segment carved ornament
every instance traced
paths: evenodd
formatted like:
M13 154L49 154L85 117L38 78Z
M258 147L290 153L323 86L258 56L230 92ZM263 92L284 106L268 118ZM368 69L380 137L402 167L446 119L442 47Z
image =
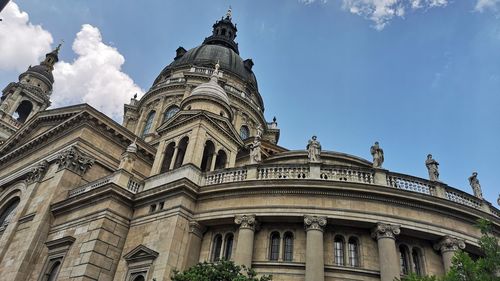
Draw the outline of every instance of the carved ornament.
M249 229L255 231L257 224L257 222L255 218L255 215L239 215L235 216L235 223L238 225L240 225L240 229Z
M465 244L464 240L448 236L445 236L443 239L434 245L434 249L437 250L441 251L441 253L444 253L450 251L456 251L459 249L465 249Z
M49 164L48 161L44 160L43 160L34 167L31 170L28 175L27 179L27 183L30 184L32 183L41 181L45 175L48 169Z
M60 153L60 154L57 160L58 170L68 169L80 175L85 174L87 170L91 168L95 160L79 151L76 147L70 147L70 148Z
M306 231L313 230L325 231L324 230L324 229L327 223L327 221L326 217L323 217L306 215L304 217L304 227Z
M400 227L399 225L395 225L380 223L378 223L376 227L372 230L372 237L376 239L377 240L384 238L388 238L395 239L396 236L400 234Z
M190 221L189 224L189 232L192 233L201 238L203 237L203 233L206 231L206 227L202 225L196 221Z

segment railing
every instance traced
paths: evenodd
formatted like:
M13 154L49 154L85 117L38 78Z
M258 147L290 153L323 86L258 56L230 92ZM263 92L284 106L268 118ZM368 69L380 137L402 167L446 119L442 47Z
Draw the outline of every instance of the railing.
M206 175L205 180L205 184L208 185L218 184L230 182L236 182L246 180L247 176L247 170L245 169L236 169L238 170L220 171L213 172L211 173Z
M465 193L462 193L458 191L450 190L446 190L445 195L446 199L460 204L469 206L478 209L480 209L482 204L480 200L475 197L472 196Z
M130 178L127 185L127 189L130 191L135 194L136 193L143 189L143 183L135 179L131 178Z
M257 170L257 179L261 180L270 179L304 179L309 178L309 166L271 166L269 167L259 167Z
M76 188L69 191L68 196L70 198L90 191L106 185L112 183L113 183L135 194L143 189L143 182L136 179L130 174L125 172L125 173L120 170L105 177Z
M89 191L105 185L111 182L114 176L114 174L112 174L96 181L88 183L80 187L73 189L69 191L69 197L73 197L78 195Z
M201 74L212 75L214 71L214 69L199 67L192 67L190 70L190 72L201 73Z
M374 184L374 174L372 171L359 169L348 167L326 167L321 169L320 178L324 180L336 181L353 182L370 184Z
M429 183L423 180L405 175L392 173L387 175L387 185L391 187L405 190L430 195L434 195L433 188Z

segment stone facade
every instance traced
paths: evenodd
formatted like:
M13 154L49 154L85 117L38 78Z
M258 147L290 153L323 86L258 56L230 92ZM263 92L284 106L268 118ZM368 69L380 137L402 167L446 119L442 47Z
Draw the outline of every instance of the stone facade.
M236 28L229 15L215 24L213 34L200 46L188 51L180 47L173 62L163 70L150 90L138 101L135 97L125 107L123 127L86 104L35 112L23 123L9 131L0 147L0 276L6 280L69 280L73 281L108 280L120 281L169 280L173 271L185 269L201 261L228 259L253 268L262 274L273 274L273 280L301 281L366 280L390 281L408 272L441 275L448 271L453 253L459 248L480 256L477 240L481 233L473 226L478 218L491 219L497 232L500 228L500 211L487 202L435 180L431 181L385 170L364 159L342 153L321 151L319 146L313 162L309 151L290 151L278 145L279 131L276 121L266 122L263 113L264 107L252 69L253 61L241 59L235 41ZM251 147L257 137L259 141L259 161L251 160Z

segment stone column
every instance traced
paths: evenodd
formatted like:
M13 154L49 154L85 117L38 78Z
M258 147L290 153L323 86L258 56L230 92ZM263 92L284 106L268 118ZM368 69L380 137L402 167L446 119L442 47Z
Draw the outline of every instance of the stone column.
M327 223L326 217L322 217L305 215L304 218L304 225L306 232L306 264L305 281L324 281L324 259L323 236L324 229Z
M214 152L212 155L210 166L209 172L210 171L214 171L215 169L216 160L217 156L217 152Z
M439 242L434 245L434 249L440 251L441 253L444 267L445 273L448 273L452 265L452 259L455 253L459 249L463 249L465 248L465 244L463 240L456 238L455 238L448 236L444 236Z
M400 233L400 226L381 223L378 223L376 227L372 231L372 237L377 240L379 256L379 260L381 281L392 281L396 278L400 278L400 261L397 253L395 241L395 237Z
M194 265L195 265L199 262L199 258L200 254L203 235L206 229L204 226L195 221L191 221L189 224L189 232L187 250L184 266L184 269L187 269Z
M254 235L257 223L254 215L237 215L235 218L235 223L240 226L239 231L236 252L234 260L236 264L240 265L244 265L248 268L250 268L252 263L254 243Z
M169 171L173 170L176 162L179 148L179 143L177 143L174 148L174 150L172 158L169 169Z

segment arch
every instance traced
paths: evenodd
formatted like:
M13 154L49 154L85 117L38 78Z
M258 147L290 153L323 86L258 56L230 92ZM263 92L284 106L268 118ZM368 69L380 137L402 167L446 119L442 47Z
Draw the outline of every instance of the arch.
M402 275L406 275L410 272L409 263L410 265L409 254L409 250L407 246L405 245L401 245L399 246L400 258L400 271Z
M189 139L186 135L185 137L183 137L179 143L178 147L177 156L175 162L174 169L179 167L182 166L188 143Z
M231 258L233 246L234 239L234 235L232 233L228 233L225 237L224 248L224 256L223 256L225 260L230 260Z
M175 148L175 142L172 142L168 144L165 150L164 157L161 168L161 171L159 172L163 173L169 171L170 169L171 164Z
M226 29L224 28L222 28L221 33L221 35L224 35L222 36L226 35Z
M18 197L14 197L6 204L4 208L2 208L0 215L0 228L6 227L14 216L16 207L18 206L20 202L20 198Z
M272 232L270 236L269 259L269 260L274 261L278 261L279 257L280 245L280 233L278 232Z
M358 239L354 237L350 237L348 241L349 261L349 265L355 267L359 267L360 265L359 247L359 243Z
M33 108L33 104L29 101L27 100L23 100L19 105L14 113L17 119L17 121L21 122L25 122L29 116Z
M288 231L283 235L283 260L286 261L293 261L293 256L294 240L294 236L292 232Z
M215 165L215 169L222 169L226 167L227 158L227 154L223 150L219 150L217 154Z
M152 126L153 122L156 112L153 110L148 114L145 125L143 129L142 135L140 136L144 137L147 133L148 134Z
M135 281L145 281L145 279L143 275L138 275L132 280Z
M201 167L200 167L202 171L210 171L213 157L214 157L215 151L215 146L213 142L209 140L208 139L205 143L205 145L203 153Z
M250 132L248 126L244 125L243 124L240 128L240 136L242 140L243 140L247 139L250 135Z
M55 281L59 272L60 266L61 266L61 262L60 261L56 261L51 267L51 268L47 275L47 281Z
M345 266L345 241L344 237L340 235L336 235L334 238L334 261L335 265L341 266Z
M413 248L412 251L412 255L413 267L412 269L413 273L414 273L420 276L421 275L423 275L423 263L421 251L419 248Z
M222 247L222 235L220 234L216 234L213 240L212 247L212 252L211 259L212 261L216 261L220 260L221 253Z
M178 106L174 105L172 106L171 106L165 110L163 117L163 123L172 117L180 110Z

